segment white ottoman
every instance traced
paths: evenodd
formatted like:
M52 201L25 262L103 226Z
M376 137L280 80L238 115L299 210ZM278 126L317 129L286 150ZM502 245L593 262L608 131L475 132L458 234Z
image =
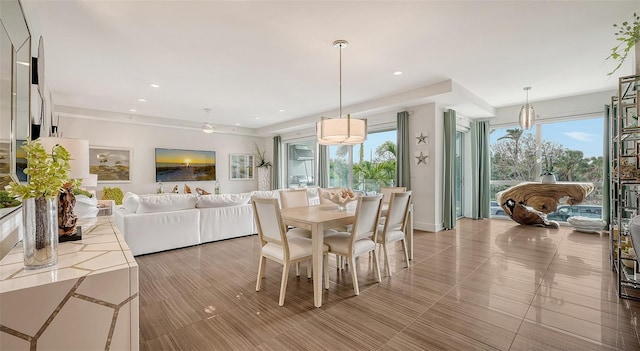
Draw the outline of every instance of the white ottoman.
M603 229L607 222L599 218L595 218L578 216L568 217L567 221L576 231L590 233L599 233Z

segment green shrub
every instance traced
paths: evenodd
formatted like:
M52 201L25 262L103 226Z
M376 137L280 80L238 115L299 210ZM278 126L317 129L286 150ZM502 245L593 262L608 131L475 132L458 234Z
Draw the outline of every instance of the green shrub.
M0 208L15 207L21 205L20 201L10 196L9 195L7 191L2 190L1 192L0 190Z
M117 205L121 205L122 203L123 197L124 195L121 189L116 187L114 188L104 187L103 189L103 193L102 200L114 200Z
M77 188L74 188L73 192L75 196L76 195L84 195L90 198L94 197L93 196L93 194L85 190Z

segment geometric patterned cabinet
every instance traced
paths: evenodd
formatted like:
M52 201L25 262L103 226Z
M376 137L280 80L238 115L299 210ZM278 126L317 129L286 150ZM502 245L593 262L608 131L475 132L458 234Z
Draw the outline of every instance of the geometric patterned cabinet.
M139 321L138 266L123 238L113 223L111 217L99 217L81 221L83 240L61 243L58 247L58 265L36 270L24 270L22 244L16 245L0 262L0 350L139 350Z

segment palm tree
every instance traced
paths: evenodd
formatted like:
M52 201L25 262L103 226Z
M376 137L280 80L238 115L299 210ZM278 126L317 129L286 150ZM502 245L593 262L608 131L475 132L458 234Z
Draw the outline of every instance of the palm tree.
M520 140L524 132L524 130L519 128L514 128L516 129L508 129L506 130L507 134L497 139L498 141L504 139L509 139L513 140L514 144L514 162L518 162L520 144Z

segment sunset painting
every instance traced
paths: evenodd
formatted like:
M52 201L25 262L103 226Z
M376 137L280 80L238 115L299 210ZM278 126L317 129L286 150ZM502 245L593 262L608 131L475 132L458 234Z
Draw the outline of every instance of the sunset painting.
M155 148L156 172L156 182L175 181L209 181L216 180L216 162L215 151L184 150Z

